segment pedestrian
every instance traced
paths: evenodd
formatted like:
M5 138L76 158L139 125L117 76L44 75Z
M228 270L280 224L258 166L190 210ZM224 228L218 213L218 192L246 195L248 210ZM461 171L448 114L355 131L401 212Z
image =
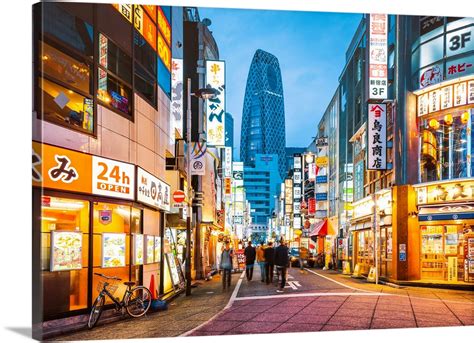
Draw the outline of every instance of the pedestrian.
M264 254L265 246L263 240L260 245L259 245L257 249L256 254L257 263L259 264L261 275L261 282L265 282L266 278L265 279L266 266L265 268L266 264Z
M244 251L244 254L246 258L246 276L248 281L251 281L253 277L253 272L255 261L256 255L256 251L255 247L252 246L252 242L250 241L249 241L247 246Z
M222 280L223 290L230 288L231 282L232 258L233 260L233 251L230 246L230 242L226 242L223 250L221 254L220 268L222 271Z
M265 265L265 272L266 284L270 284L273 280L274 260L275 251L273 247L273 243L270 241L264 251Z
M276 267L279 274L281 274L281 281L279 289L277 289L277 292L282 293L286 283L286 276L287 270L289 263L289 251L284 240L281 240L280 244L275 250L275 255L274 262Z

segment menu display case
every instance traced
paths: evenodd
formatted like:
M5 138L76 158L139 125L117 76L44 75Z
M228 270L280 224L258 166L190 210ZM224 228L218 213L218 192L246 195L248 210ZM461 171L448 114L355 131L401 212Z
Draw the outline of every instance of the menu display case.
M155 236L151 235L146 235L146 264L154 263L155 245Z
M51 262L50 271L56 271L77 270L82 269L82 232L77 231L73 232L69 231L51 231Z
M126 266L125 256L126 240L126 233L102 233L102 268L121 267Z
M144 261L144 239L143 234L133 234L133 264L136 265L142 265Z

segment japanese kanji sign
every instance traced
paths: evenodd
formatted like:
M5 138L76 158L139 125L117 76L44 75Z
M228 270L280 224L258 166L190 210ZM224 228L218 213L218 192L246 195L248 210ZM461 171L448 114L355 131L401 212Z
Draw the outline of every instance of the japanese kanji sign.
M386 119L386 104L368 104L368 127L367 150L367 170L383 170L387 169L387 156L386 152L387 148Z
M180 136L182 136L183 126L183 59L172 59L172 68L171 81L172 93L170 109L170 143L174 145L175 137L175 133L178 132Z
M165 211L170 211L171 194L171 190L169 185L159 179L141 168L137 168L137 201Z
M207 129L207 144L210 146L225 146L225 61L207 61L206 63L206 86L213 88L218 92L215 97L206 101Z
M370 14L369 27L368 29L369 33L369 83L369 90L368 99L387 99L387 41L388 23L386 14Z
M232 148L230 147L225 147L225 156L224 163L225 161L224 172L224 177L229 177L229 179L232 175Z

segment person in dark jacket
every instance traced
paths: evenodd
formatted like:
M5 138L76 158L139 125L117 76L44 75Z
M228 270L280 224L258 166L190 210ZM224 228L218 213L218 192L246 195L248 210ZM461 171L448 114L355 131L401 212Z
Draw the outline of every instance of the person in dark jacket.
M249 241L247 246L244 251L244 254L246 258L246 276L248 281L251 281L253 277L253 270L255 262L256 254L256 250L254 246L253 248L251 241Z
M222 280L223 290L228 289L230 288L231 282L232 258L233 260L233 251L230 247L230 242L226 242L225 247L222 251L221 255L220 268L222 271Z
M280 244L275 250L275 256L274 263L278 271L281 276L281 281L279 289L276 291L282 293L286 283L286 278L287 268L289 264L289 251L287 246L286 245L285 241L281 240Z
M265 270L266 284L270 284L271 283L273 279L274 261L275 250L274 250L272 241L270 242L269 241L267 249L266 247L264 251L265 265Z

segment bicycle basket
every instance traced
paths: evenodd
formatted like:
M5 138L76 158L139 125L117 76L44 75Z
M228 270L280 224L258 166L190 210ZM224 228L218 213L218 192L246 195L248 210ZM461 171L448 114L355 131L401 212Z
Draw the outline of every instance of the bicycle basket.
M100 279L97 285L97 291L100 292L102 291L105 283L106 281L108 284L106 287L107 291L112 295L114 294L117 289L119 285L119 284L118 280L109 280L107 281L101 280Z

